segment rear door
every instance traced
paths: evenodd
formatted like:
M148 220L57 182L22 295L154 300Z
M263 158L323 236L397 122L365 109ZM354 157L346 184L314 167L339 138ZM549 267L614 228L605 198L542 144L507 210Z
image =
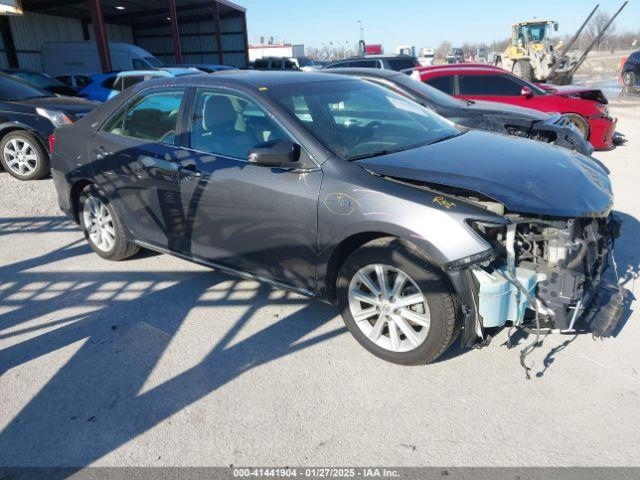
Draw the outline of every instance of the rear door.
M498 74L489 74L469 73L469 74L458 74L458 88L457 97L467 99L473 99L506 103L523 106L527 106L527 104L530 100L521 95L523 85L513 78L506 75Z
M144 91L132 99L105 123L92 139L89 154L94 160L96 178L100 187L111 199L117 212L136 239L159 247L175 251L180 251L180 236L184 227L184 220L180 215L178 188L178 166L179 148L177 144L177 128L185 93L185 88L161 88Z

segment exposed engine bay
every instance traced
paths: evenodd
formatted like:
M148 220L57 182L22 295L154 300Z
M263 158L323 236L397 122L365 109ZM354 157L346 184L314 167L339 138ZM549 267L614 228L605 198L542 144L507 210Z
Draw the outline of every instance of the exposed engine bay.
M489 265L475 267L474 273L478 282L480 310L485 326L502 326L508 321L525 326L532 322L534 315L542 327L566 332L575 330L577 320L597 308L601 288L615 286L607 284L605 274L608 269L616 270L613 264L613 243L620 233L620 222L613 216L602 218L557 219L525 218L518 215L508 215L512 223L505 228L497 228L481 224L475 225L480 234L494 245L497 256ZM511 298L505 303L516 302L515 308L511 305L506 306L507 316L499 319L492 316L505 314L499 310L483 308L483 303L491 302L496 295L512 295L515 291L515 298ZM596 321L591 320L591 328L597 336L609 336L616 322ZM509 293L500 289L501 278L509 287ZM612 278L616 277L615 272L611 270Z

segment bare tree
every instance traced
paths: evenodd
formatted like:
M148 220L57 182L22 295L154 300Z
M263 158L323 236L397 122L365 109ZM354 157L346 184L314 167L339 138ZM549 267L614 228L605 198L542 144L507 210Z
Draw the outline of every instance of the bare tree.
M442 41L436 49L435 52L436 57L442 59L446 58L450 53L452 49L452 43L448 41Z
M604 29L611 18L606 12L598 12L592 19L587 26L585 30L585 37L588 45L599 36ZM616 36L615 33L616 28L614 23L612 24L607 31L597 43L595 48L599 48L603 44L607 47L611 39Z

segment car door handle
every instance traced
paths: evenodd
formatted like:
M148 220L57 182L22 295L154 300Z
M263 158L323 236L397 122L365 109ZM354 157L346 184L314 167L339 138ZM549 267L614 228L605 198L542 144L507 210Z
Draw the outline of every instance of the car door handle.
M189 178L197 178L202 177L203 173L201 171L197 170L195 166L193 165L186 165L184 166L180 166L178 169L180 176L188 179Z

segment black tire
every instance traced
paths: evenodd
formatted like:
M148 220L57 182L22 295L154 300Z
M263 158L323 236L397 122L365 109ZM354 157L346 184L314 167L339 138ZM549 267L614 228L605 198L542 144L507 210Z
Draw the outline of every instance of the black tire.
M430 264L426 258L416 247L395 238L381 238L365 244L350 255L343 264L337 282L338 301L344 322L352 334L363 347L381 359L397 364L406 365L422 365L432 362L445 352L454 342L461 330L461 321L457 298L452 287L441 272ZM410 277L419 288L426 299L430 316L430 326L425 339L413 350L398 352L383 348L367 337L354 320L349 303L349 287L352 279L361 268L375 264L384 264L400 269Z
M533 77L533 69L530 63L527 61L520 60L515 63L513 67L513 73L523 79L527 81L532 81Z
M5 171L17 179L25 181L41 179L47 177L50 173L50 163L49 156L37 137L28 131L18 130L9 133L3 137L0 143L0 162ZM19 144L26 145L32 150L36 160L29 160L29 162L35 162L35 165L28 164L34 169L27 173L22 174L19 170L25 170L17 166L11 166L9 162L13 155L10 153L13 149L11 147L12 143L18 142Z
M590 140L590 126L587 119L581 115L576 113L566 113L565 116L568 119L574 124L580 132L585 140Z
M86 239L93 251L106 260L115 261L120 261L128 258L138 253L140 247L126 239L125 233L120 220L117 214L105 196L93 185L88 185L82 192L78 201L78 213L81 227ZM105 206L109 213L113 230L113 245L107 250L98 246L92 239L86 221L84 213L85 204L95 198Z
M636 86L637 80L635 73L631 71L628 71L623 74L623 81L624 85L628 87L632 87Z

